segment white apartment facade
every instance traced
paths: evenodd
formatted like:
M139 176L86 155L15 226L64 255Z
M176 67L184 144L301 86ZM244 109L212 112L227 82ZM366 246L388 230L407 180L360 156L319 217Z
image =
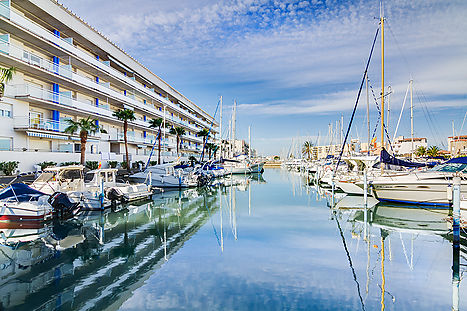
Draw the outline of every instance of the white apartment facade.
M427 148L428 146L427 142L427 138L406 138L402 136L398 136L393 143L393 149L395 154L400 155L409 155L416 152L416 150L420 147L422 147Z
M148 121L154 118L164 118L167 127L183 127L187 133L181 139L181 157L200 154L202 147L202 138L197 136L197 132L204 128L211 128L211 133L216 134L218 125L211 116L75 15L54 0L0 0L0 66L4 68L16 67L17 71L12 80L6 86L4 96L0 103L0 161L17 160L21 170L31 170L34 164L44 161L64 162L79 161L80 142L78 134L73 135L65 134L64 130L67 126L66 119L78 120L90 116L97 121L99 126L105 129L107 134L98 133L88 138L86 160L102 161L104 166L106 160L124 161L123 124L111 114L118 109L130 109L135 112L136 120L129 123L128 141L132 161L146 161L156 139L157 129L150 128ZM170 160L177 157L175 137L166 128L162 134L164 158Z

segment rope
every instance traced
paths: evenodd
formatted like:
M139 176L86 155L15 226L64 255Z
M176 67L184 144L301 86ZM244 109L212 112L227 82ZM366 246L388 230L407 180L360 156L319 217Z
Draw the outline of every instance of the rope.
M371 58L374 48L379 31L379 26L376 31L375 35L371 49L366 66L358 93L357 97L350 120L349 124L343 143L338 160L336 166L336 167L333 173L333 180L334 178L336 173L339 166L348 137L350 132L351 127L355 114L358 104L362 89L365 81L365 77L367 76L368 69L371 59Z

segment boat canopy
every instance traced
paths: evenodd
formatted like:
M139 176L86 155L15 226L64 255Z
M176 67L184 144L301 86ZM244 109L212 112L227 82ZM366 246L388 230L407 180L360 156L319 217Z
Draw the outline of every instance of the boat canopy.
M407 167L424 167L428 165L424 163L416 163L408 161L401 160L391 155L384 149L382 149L381 154L381 162L392 165Z
M19 202L26 202L31 200L31 198L46 195L42 192L34 189L25 184L21 183L15 183L0 191L0 200L5 200L9 199L11 200L15 200Z

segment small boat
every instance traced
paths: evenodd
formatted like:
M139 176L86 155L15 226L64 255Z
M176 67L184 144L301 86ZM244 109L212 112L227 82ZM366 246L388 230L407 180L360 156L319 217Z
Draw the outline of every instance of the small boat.
M46 168L31 185L32 188L50 195L54 208L59 208L63 211L66 207L67 211L79 207L80 209L97 210L103 209L111 206L111 201L107 199L103 195L103 190L98 191L92 187L87 188L84 179L84 166L78 165L72 165L70 166ZM76 210L71 213L75 214Z
M154 187L163 188L182 188L197 187L199 183L198 178L200 176L193 171L189 172L185 172L182 168L177 169L173 168L178 164L174 163L169 163L165 164L157 165L147 167L143 172L139 172L129 176L129 180L136 183L144 183L150 185Z
M0 193L0 222L20 222L24 221L37 222L45 221L52 218L53 208L48 201L49 197L47 194L20 183L15 183L2 190Z
M85 186L90 192L97 192L101 191L103 186L105 197L112 202L123 202L125 203L140 200L148 199L152 196L153 192L151 185L147 185L144 183L133 184L118 182L116 180L117 169L113 168L108 168L104 169L99 169L90 171L86 173L86 179L91 181L84 184Z

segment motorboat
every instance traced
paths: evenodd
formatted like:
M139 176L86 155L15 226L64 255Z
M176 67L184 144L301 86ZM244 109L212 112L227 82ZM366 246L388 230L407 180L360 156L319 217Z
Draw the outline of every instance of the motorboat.
M117 169L113 168L106 168L104 169L98 169L87 172L84 180L91 180L85 183L86 189L94 193L98 192L103 190L106 198L113 202L122 202L126 203L138 200L148 199L152 196L153 192L150 185L143 183L132 184L128 183L117 182Z
M176 163L168 163L164 164L152 166L147 167L143 172L139 172L129 176L129 181L137 183L144 183L151 186L161 188L185 188L194 187L198 186L198 177L200 176L193 171L189 172L185 172L182 168L175 169Z
M98 190L92 186L86 188L84 177L84 166L80 165L70 165L72 166L54 167L45 168L35 181L31 185L31 187L37 190L50 195L56 207L63 207L72 208L68 203L67 200L76 207L80 206L80 209L100 210L111 206L111 201L105 198L103 189ZM66 198L60 195L61 194L66 195Z
M378 200L383 201L437 206L444 207L448 207L451 200L452 192L452 179L455 175L461 177L461 197L467 197L467 181L464 174L467 173L467 157L461 157L452 159L431 169L422 171L416 170L405 174L395 175L388 175L375 178L371 183L374 195Z
M0 192L0 222L21 222L25 221L30 222L41 222L52 218L53 208L48 200L49 196L47 194L20 183L16 183L7 187Z

